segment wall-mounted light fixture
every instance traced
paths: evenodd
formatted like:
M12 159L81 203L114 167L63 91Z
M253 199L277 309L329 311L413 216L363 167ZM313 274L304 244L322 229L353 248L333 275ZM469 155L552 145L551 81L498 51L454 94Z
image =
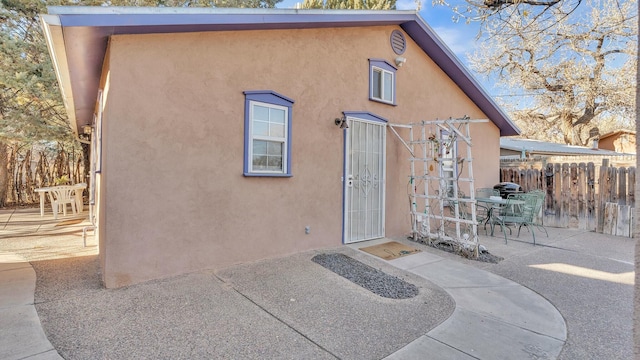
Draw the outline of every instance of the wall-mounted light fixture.
M395 58L395 62L396 66L401 67L406 63L407 59L401 56L399 56Z
M342 118L335 118L334 123L335 121L335 125L339 127L340 129L344 129L348 128L348 123L347 125L346 117L343 116Z
M90 135L92 130L92 126L90 125L83 125L82 128L83 133L86 135Z

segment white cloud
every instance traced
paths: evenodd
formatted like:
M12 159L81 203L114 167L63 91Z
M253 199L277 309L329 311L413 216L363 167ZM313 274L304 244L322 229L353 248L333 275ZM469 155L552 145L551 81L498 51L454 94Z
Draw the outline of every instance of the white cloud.
M440 26L433 28L436 33L453 52L461 59L465 59L467 54L473 52L473 51L477 45L475 38L476 34L470 27L459 28L445 27Z
M399 10L416 10L417 4L415 0L397 0L396 3L396 9ZM425 1L421 0L421 5L424 6L424 2Z

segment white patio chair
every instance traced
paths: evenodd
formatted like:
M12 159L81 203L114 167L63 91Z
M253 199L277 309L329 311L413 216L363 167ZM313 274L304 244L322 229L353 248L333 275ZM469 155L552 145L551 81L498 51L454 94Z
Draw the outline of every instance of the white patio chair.
M77 213L76 206L75 188L72 186L58 186L51 188L50 192L52 209L55 220L56 219L61 208L65 217L67 214L67 209L66 205L70 203L73 214Z

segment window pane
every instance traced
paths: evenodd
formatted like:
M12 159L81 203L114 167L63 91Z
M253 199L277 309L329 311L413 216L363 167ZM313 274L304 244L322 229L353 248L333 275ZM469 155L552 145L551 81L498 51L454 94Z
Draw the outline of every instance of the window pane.
M391 73L385 72L384 75L384 100L391 101L393 100L392 96L393 82L393 76Z
M258 121L254 121L253 124L253 135L268 136L269 136L269 124L266 122Z
M262 106L258 105L254 105L253 108L253 119L255 120L268 121L269 119L269 108L267 107Z
M285 111L281 109L277 109L271 108L270 111L270 115L271 115L270 119L272 123L284 124L285 122Z
M280 156L269 156L267 161L267 168L268 170L277 171L281 171L282 169L282 157Z
M272 141L253 140L253 156L252 160L253 164L253 170L264 171L283 171L283 153L284 143Z
M381 77L381 72L378 70L374 69L373 71L372 82L372 97L380 99L381 97L381 90L382 86Z
M258 156L254 155L253 158L253 169L256 170L265 170L267 166L267 158L269 158L265 155Z
M267 152L267 154L272 155L277 155L281 156L283 152L282 149L282 145L284 144L277 142L270 142L272 141L266 143L268 143Z
M285 128L284 125L276 124L271 124L270 127L270 134L268 135L275 137L284 137Z
M267 141L253 140L253 154L256 155L266 155L267 153Z

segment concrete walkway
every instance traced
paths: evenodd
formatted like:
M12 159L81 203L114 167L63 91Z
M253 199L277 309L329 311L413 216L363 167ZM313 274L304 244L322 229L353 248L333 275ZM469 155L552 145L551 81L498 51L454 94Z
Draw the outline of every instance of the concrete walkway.
M34 293L36 282L36 276L32 266L21 257L11 253L0 252L0 328L2 332L0 339L0 359L16 359L45 360L62 359L47 338L42 328L40 320L34 306Z
M426 354L433 359L554 359L558 357L567 338L567 331L564 319L555 307L541 296L519 284L488 272L426 252L423 252L388 261L391 265L418 275L444 288L453 298L456 303L455 311L450 318L437 327L390 356L386 359L424 359ZM382 243L387 240L377 240L357 244L356 248Z
M358 250L358 248L383 242L389 239L381 239L348 246L359 253L428 280L444 289L456 302L455 310L447 320L391 355L387 359L446 359L557 359L567 338L567 331L564 319L552 304L539 295L523 286L487 271L425 251L390 261L386 261ZM0 359L61 359L45 335L34 306L35 273L31 265L18 256L7 252L0 254L0 326L4 330L0 342ZM80 252L96 251L95 244L87 248L83 247L76 230L72 236L61 230L60 237L73 237L65 241L80 247ZM39 231L46 231L48 237L54 236L57 230L49 223L49 230L38 227ZM30 211L24 211L22 215L34 217ZM38 218L30 218L29 223L37 222ZM419 244L404 242L418 248ZM21 216L13 213L14 221ZM380 329L382 335L388 329ZM12 234L20 233L13 228Z

